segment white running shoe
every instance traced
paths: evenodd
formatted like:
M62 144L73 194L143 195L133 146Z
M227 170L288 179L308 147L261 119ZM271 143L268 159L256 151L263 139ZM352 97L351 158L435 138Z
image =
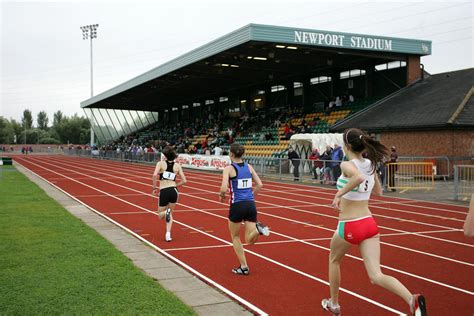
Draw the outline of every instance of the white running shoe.
M165 234L165 241L169 242L172 241L171 234L172 233L168 232Z
M323 299L321 302L322 308L327 311L330 311L334 316L338 316L341 315L341 310L339 305L333 305L330 299Z
M270 234L270 230L268 226L266 226L259 222L256 222L256 228L260 235L269 236Z

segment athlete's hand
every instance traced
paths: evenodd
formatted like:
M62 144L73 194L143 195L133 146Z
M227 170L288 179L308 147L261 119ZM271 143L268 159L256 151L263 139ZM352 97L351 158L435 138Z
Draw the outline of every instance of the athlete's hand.
M332 205L336 211L340 212L341 210L340 211L340 206L341 198L336 195L338 194L336 194L333 200Z
M153 195L157 195L157 188L153 188L152 193Z
M225 194L223 195L224 194L219 194L219 198L220 202L224 203L225 201Z

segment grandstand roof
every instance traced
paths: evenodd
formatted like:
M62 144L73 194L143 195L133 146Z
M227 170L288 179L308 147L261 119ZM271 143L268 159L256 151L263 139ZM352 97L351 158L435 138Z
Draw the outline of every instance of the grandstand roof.
M431 41L358 34L334 32L266 25L249 24L149 71L85 101L81 102L81 107L109 108L152 111L175 104L186 104L202 98L213 97L239 89L243 89L267 82L274 82L300 78L307 76L324 75L335 69L342 71L367 67L395 60L406 60L409 55L431 55Z
M361 112L333 126L330 131L340 132L348 128L356 127L371 132L423 129L444 128L474 128L474 68L433 75L402 89L392 95Z

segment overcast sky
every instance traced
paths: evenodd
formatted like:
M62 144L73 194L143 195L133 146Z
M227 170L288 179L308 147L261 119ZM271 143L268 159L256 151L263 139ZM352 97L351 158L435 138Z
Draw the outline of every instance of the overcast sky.
M426 70L431 74L473 67L473 1L368 1L364 2L348 1L253 0L215 1L204 0L184 1L68 1L55 2L35 1L24 2L0 0L1 55L0 116L20 120L24 108L31 109L35 118L39 111L46 110L52 122L52 114L59 109L69 116L75 113L84 115L79 103L90 97L90 69L89 42L82 39L81 25L99 24L98 38L94 40L94 94L98 94L186 52L249 23L269 24L325 30L424 39L433 41L433 55L421 58Z

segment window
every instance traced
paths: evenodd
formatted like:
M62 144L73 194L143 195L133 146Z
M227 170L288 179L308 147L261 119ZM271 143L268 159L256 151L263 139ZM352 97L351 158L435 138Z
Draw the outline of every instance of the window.
M313 85L318 84L329 82L333 81L332 80L332 78L327 76L321 76L319 77L315 77L310 79L310 83Z
M275 85L277 86L272 86L271 88L271 92L274 92L286 90L286 87L282 85Z
M224 102L228 101L228 97L220 97L219 100L219 102Z

